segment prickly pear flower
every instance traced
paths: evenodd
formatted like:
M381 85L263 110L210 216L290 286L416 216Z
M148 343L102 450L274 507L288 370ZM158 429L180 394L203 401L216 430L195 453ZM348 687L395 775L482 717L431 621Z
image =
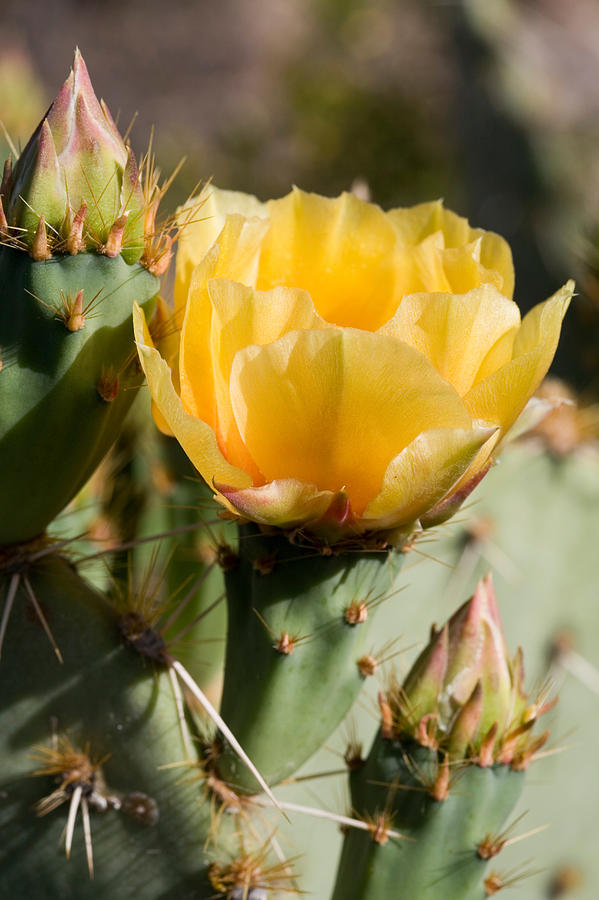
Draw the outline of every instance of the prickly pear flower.
M110 256L122 251L127 262L135 262L144 250L144 199L135 158L124 142L105 103L97 100L82 55L77 49L70 75L11 170L10 160L5 168L2 190L3 230L16 244L33 248L39 259L49 254L48 247L70 253L86 249L97 250Z
M535 720L552 704L530 703L523 687L523 671L521 650L511 659L506 645L492 581L489 575L477 585L473 597L459 609L440 630L433 629L429 642L412 667L401 687L393 686L385 701L391 714L386 737L402 740L411 739L434 749L441 749L454 759L474 758L480 765L489 765L496 761L524 766L538 746L529 735Z
M228 512L259 524L320 534L330 543L352 536L382 535L399 546L413 530L448 517L482 476L500 439L516 421L551 363L573 287L571 283L522 319L512 297L514 277L510 249L500 236L475 228L437 202L386 212L347 193L334 200L294 190L287 197L263 204L251 196L213 189L200 215L182 209L174 316L181 326L178 363L162 358L138 312L136 328L140 357L158 413Z

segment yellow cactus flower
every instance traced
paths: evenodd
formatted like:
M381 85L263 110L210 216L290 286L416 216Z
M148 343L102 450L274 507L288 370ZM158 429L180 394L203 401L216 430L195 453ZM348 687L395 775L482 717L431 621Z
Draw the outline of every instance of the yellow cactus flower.
M331 540L375 534L396 542L421 526L448 517L482 476L499 441L519 416L551 364L573 288L572 282L522 319L512 298L514 277L510 249L501 237L471 226L437 202L386 212L347 193L333 200L294 189L287 197L262 204L255 197L212 189L201 216L182 231L177 266L175 314L181 324L178 360L174 373L153 343L141 311L136 311L136 339L152 397L163 421L229 512L259 524L320 534Z

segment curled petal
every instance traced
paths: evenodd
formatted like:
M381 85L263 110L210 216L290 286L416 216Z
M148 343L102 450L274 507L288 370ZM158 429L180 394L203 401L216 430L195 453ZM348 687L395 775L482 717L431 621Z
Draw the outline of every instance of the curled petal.
M381 328L379 333L393 335L414 347L429 358L439 373L454 386L460 395L464 395L491 364L494 369L511 361L514 338L520 324L520 314L517 305L501 295L493 285L486 285L462 295L447 293L422 293L409 295L403 299L394 317Z
M209 482L215 479L239 488L248 487L252 482L250 475L244 471L231 465L222 454L213 431L206 423L188 414L184 409L180 398L174 390L169 366L152 344L143 311L136 303L133 311L135 335L141 364L147 379L152 397L170 430L201 475Z
M315 486L305 484L295 479L279 479L258 487L236 488L214 481L214 487L226 507L239 516L264 525L291 528L321 519L333 502L335 495L329 491L319 491Z
M421 433L391 461L385 472L380 491L364 510L362 526L366 528L379 529L390 528L419 519L425 512L438 503L453 489L473 461L482 446L495 433L496 429L482 428L466 429L437 429Z
M464 400L473 417L491 423L497 423L505 430L513 424L547 372L557 348L562 321L572 297L574 284L571 280L552 297L529 312L524 319L515 340L512 360L479 382L465 395Z

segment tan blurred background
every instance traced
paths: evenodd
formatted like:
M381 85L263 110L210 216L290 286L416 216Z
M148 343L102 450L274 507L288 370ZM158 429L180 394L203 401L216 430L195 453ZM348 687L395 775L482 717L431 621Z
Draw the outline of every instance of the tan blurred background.
M569 276L593 268L599 207L599 3L594 0L314 0L133 0L51 0L0 0L0 116L15 143L23 143L67 75L75 45L80 45L96 88L125 128L137 113L131 136L135 150L144 151L153 125L158 162L166 173L185 155L187 160L169 200L171 206L184 199L198 181L212 176L217 184L257 193L262 198L284 194L292 184L331 194L354 186L385 207L440 197L478 226L496 229L508 238L515 254L518 302L525 309L548 295ZM597 373L597 305L592 299L592 280L586 280L557 365L585 388Z

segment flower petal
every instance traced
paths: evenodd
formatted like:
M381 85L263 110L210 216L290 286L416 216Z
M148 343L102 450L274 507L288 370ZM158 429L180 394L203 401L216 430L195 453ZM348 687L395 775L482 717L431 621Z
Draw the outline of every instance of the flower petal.
M255 196L240 192L221 190L212 185L208 185L197 198L192 198L177 210L177 225L180 230L176 263L175 302L175 309L184 308L193 270L200 263L219 235L225 223L226 216L232 213L238 213L246 218L257 217L267 217L266 204L261 203Z
M430 293L411 294L403 299L394 317L378 331L382 334L393 335L414 347L429 358L442 377L451 383L460 395L466 394L490 361L498 368L512 358L512 344L521 320L517 306L498 292L492 285L485 285L462 295Z
M397 241L395 230L381 209L346 193L334 199L294 190L284 198L269 203L270 229L263 242L257 287L264 290L283 284L308 290L319 314L331 323L373 330L392 314L397 304L395 297L395 262L393 254Z
M240 433L259 469L268 481L289 477L334 492L345 489L357 516L378 492L389 462L421 432L436 428L471 428L471 421L457 393L438 374L424 356L394 338L351 329L330 329L292 332L265 347L249 347L239 352L234 361L231 379L231 398Z
M366 527L377 528L391 528L416 520L449 493L465 472L482 446L494 432L492 428L474 428L468 430L443 428L421 433L391 461L385 472L380 491L368 505L364 511L362 524ZM365 520L373 520L371 525Z
M519 415L547 372L556 350L559 339L562 320L572 298L574 283L570 280L565 286L548 300L537 306L526 315L514 342L513 359L475 385L465 396L464 400L473 418L501 425L504 430L510 427Z
M190 284L181 337L180 370L181 396L185 410L204 420L216 431L217 427L214 387L214 377L210 346L212 307L207 287L208 280L225 275L232 280L252 284L260 252L260 243L268 224L262 219L244 219L238 215L229 215L226 220L217 241L194 270Z
M220 451L214 432L206 423L186 413L179 397L173 387L171 373L167 363L152 345L144 314L140 307L135 303L133 314L135 334L141 364L147 379L151 395L171 431L203 478L210 484L214 479L239 488L248 487L252 482L251 477L244 471L229 464Z
M481 229L472 229L466 219L444 208L442 200L420 204L410 208L397 208L389 211L387 215L394 226L402 243L411 246L421 243L430 235L440 231L443 235L445 248L458 248L477 240L481 240L479 262L484 269L497 273L502 283L497 283L498 289L509 298L513 296L514 280L514 271L511 251L507 242L500 235ZM483 282L495 280L491 277L483 277ZM478 284L472 283L469 287L474 287Z
M319 519L324 515L331 504L335 495L328 491L319 491L315 486L306 484L294 479L279 479L262 486L237 489L216 482L214 486L227 508L236 514L260 524L286 528L293 528Z
M229 460L252 474L256 483L263 481L240 436L231 405L229 385L233 360L238 351L250 345L262 345L273 342L288 332L294 330L327 327L327 323L316 314L310 295L299 289L280 287L267 292L256 291L242 284L220 278L210 280L207 285L212 309L211 336L211 357L214 368L214 389L218 413L217 430L219 441Z

